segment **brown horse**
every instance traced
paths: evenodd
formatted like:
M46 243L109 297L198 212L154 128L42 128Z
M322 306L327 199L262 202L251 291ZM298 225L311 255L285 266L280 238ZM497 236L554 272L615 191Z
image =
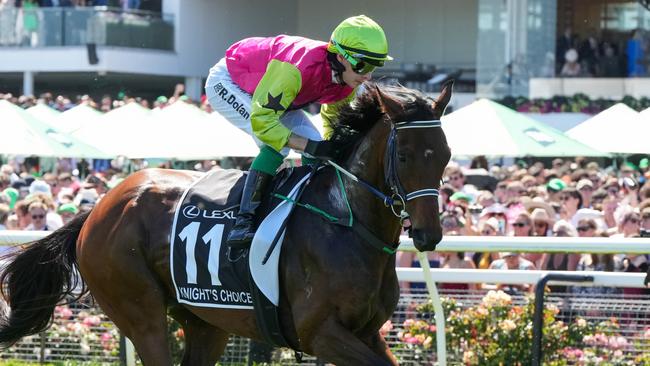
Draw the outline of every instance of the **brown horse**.
M177 303L170 273L170 227L176 205L182 193L200 173L194 172L151 169L135 173L109 192L90 213L81 215L62 228L12 254L0 278L0 284L6 287L3 293L12 311L0 316L0 345L8 346L24 336L42 331L49 326L55 305L75 294L77 268L87 287L103 310L132 341L145 365L172 365L167 339L167 313L178 320L185 332L185 351L182 365L214 365L224 350L230 333L260 340L253 311L194 307ZM329 223L304 208L297 208L288 223L280 264L281 297L279 315L283 333L291 346L338 365L396 365L396 361L378 330L392 314L399 298L394 252L375 248L355 230ZM345 139L349 148L340 165L377 190L344 176L344 186L354 217L380 242L390 245L398 242L401 228L400 218L393 215L401 201L410 218L415 247L421 251L433 250L442 237L438 213L437 191L443 171L451 155L439 121L451 96L450 82L434 102L418 92L401 87L375 87L370 84L351 106L343 110L332 140L342 131L356 130L356 140ZM343 216L347 210L335 168L329 166L315 174L300 200ZM397 199L392 207L375 196L379 191Z

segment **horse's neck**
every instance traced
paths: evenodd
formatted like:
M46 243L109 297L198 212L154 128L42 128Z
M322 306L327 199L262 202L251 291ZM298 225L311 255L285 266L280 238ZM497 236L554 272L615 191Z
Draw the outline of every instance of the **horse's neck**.
M385 151L387 142L387 137L390 127L380 121L366 136L353 153L348 161L348 169L358 177L373 185L385 194L389 194L390 190L385 181L384 166ZM390 208L385 206L381 199L359 184L355 183L347 184L348 194L352 209L356 217L378 237L388 243L392 243L398 238L400 230L399 222L392 212Z

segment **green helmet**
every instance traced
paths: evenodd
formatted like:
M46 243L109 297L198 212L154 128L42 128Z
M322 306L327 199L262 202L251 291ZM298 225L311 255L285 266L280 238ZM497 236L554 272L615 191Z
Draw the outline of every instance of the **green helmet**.
M346 19L339 24L332 33L328 47L328 51L340 54L353 65L353 69L358 72L383 66L385 61L393 59L388 54L388 44L383 30L378 24L368 17L364 15L351 17Z

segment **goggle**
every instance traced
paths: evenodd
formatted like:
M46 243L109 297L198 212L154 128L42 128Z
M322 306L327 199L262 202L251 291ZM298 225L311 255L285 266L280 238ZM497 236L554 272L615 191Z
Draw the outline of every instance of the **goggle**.
M375 70L376 66L369 63L356 57L362 57L365 55L359 54L352 55L345 50L336 42L333 39L331 42L342 56L346 60L350 63L353 71L358 74L363 75L367 74Z

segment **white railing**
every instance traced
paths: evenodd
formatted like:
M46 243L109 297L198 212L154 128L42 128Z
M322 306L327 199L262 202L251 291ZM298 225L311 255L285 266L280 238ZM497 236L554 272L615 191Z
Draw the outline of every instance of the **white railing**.
M518 252L529 253L533 252L592 253L605 253L650 254L650 238L600 238L534 237L453 237L445 237L437 247L436 251L462 252ZM417 251L410 238L402 236L399 251L416 252L422 268L396 268L399 281L425 282L434 307L437 332L437 349L438 365L446 366L445 327L445 319L441 301L435 282L458 283L496 283L519 284L535 284L545 275L553 272L545 271L497 270L439 269L431 269L425 254ZM556 273L587 275L595 277L592 283L579 283L583 286L634 287L643 288L644 273L620 273L583 271L579 272L560 271ZM0 246L21 244L44 237L49 232L25 231L0 231ZM134 355L132 343L127 341L127 364L134 364Z

